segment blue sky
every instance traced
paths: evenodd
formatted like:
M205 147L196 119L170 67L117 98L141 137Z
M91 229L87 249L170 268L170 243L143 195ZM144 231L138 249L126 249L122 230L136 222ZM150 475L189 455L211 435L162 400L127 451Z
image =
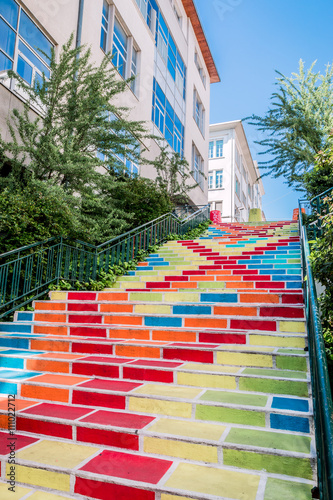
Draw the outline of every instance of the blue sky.
M270 104L270 96L274 91L275 69L288 76L297 71L299 60L303 59L307 68L317 59L316 70L323 72L327 64L333 62L333 0L194 0L221 78L221 83L211 85L211 111L210 122L215 123L244 118L252 114L264 115ZM267 220L290 219L301 195L286 186L282 178L276 179L269 176L263 178L266 194L263 199L263 206ZM245 128L253 158L257 160L264 160L265 156L258 156L259 147L252 142L258 137L255 127L245 124Z

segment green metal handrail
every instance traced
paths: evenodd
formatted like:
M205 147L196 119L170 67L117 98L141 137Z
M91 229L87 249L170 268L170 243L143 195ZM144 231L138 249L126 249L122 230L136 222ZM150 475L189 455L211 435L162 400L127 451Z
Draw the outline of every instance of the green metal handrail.
M329 205L328 200L333 194L333 187L312 198L309 202L309 204L312 209L312 214L316 218L309 225L314 237L315 238L322 235L322 217L328 214L329 209Z
M310 250L307 232L307 228L303 224L302 217L299 217L300 231L302 250L302 259L304 283L304 296L306 312L306 317L308 333L311 376L313 395L314 418L317 454L317 472L319 495L320 500L326 500L333 499L333 406L324 341L320 318L320 315L315 285L310 262ZM302 202L301 199L299 203L300 214L301 214Z
M74 282L88 282L95 279L101 271L108 272L113 265L130 261L134 259L143 251L147 251L152 246L163 243L172 234L178 234L182 236L188 231L209 218L209 204L193 213L186 219L182 221L173 214L169 213L97 246L77 240L66 239L59 236L10 251L0 255L0 318L4 317L48 292L50 284L57 283L61 279Z

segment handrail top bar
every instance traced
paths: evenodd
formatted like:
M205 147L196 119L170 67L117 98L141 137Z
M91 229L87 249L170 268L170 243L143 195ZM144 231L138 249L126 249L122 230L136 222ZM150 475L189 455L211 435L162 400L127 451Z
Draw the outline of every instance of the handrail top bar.
M48 239L44 240L25 246L12 250L2 254L0 254L0 258L6 257L15 253L30 249L36 246L46 244L57 239L61 238L61 236L55 236Z
M128 236L132 233L135 232L139 232L143 230L149 226L153 225L159 221L164 218L170 217L170 216L174 218L179 222L181 221L174 214L170 212L168 213L163 215L136 228L132 229L129 231L113 238L95 247L94 248L98 249L119 239Z
M205 205L205 206L197 211L193 214L190 215L190 216L183 220L179 219L176 215L170 212L141 226L140 226L129 231L97 246L96 245L96 250L105 246L120 239L120 238L124 238L134 232L138 232L143 231L145 227L150 226L155 224L162 219L172 216L178 223L184 224L187 221L192 217L202 211L210 205Z
M330 188L329 188L323 192L309 200L311 204L314 201L315 199L320 198L324 196L330 192L333 191L333 186Z

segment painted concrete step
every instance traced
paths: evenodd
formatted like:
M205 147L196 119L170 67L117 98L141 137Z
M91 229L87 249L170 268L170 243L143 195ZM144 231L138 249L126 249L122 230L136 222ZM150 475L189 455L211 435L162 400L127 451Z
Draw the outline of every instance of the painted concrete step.
M215 464L223 464L222 455L228 454L230 449L240 456L245 452L256 452L269 460L275 460L275 467L281 466L292 458L295 468L293 475L298 476L296 465L303 469L306 463L311 470L314 456L314 446L313 437L306 433L277 430L265 430L245 425L216 424L182 419L158 417L108 410L93 410L83 407L67 406L51 403L35 403L21 400L17 403L27 407L17 413L17 432L35 436L51 437L78 443L103 445L103 447L135 451L149 455L159 455L187 460L193 462L199 462ZM0 438L5 436L5 432L0 432Z
M144 304L152 302L174 304L174 302L199 303L227 303L233 305L237 303L244 304L254 304L258 306L266 304L287 305L296 305L303 306L303 293L274 293L267 295L254 290L252 293L246 293L241 291L237 293L232 293L224 291L207 294L192 289L185 293L165 292L158 293L150 292L128 292L120 293L115 290L112 291L99 293L91 292L51 292L51 301L35 301L33 304L35 311L54 309L55 310L69 310L74 305L83 308L85 303L94 310L101 310L101 304L119 303L124 304Z
M54 410L54 405L60 405L63 410L61 414L65 417L78 414L87 415L95 411L100 411L99 416L104 416L100 423L115 425L115 418L121 419L120 413L136 425L138 420L146 422L145 417L154 418L159 417L182 418L187 422L198 421L256 427L262 429L298 432L305 434L310 434L312 423L312 407L310 398L286 394L278 394L270 395L259 392L236 391L205 388L201 389L150 383L144 384L132 384L116 381L85 378L84 383L89 387L78 389L83 380L72 376L65 381L63 375L44 378L43 385L34 385L34 392L30 395L30 381L21 387L21 393L16 396L16 411L20 411L37 404L48 404L45 411L43 406L41 414L48 414L53 418L59 418L58 406ZM1 424L3 429L8 429L7 414L8 403L6 397L0 402ZM50 425L46 425L39 431L48 435L57 431L57 426L53 430ZM20 430L27 430L26 424L19 422ZM65 396L65 392L70 387L73 392ZM64 437L63 429L59 427L60 436ZM71 435L67 428L65 437ZM135 415L131 421L129 415ZM121 425L126 426L124 420ZM112 411L112 416L107 412ZM67 406L68 410L63 409Z
M209 364L196 361L191 361L177 371L173 385L166 384L167 390L176 390L175 385L185 386L181 389L191 391L188 387L203 388L214 388L278 394L286 394L304 397L308 397L310 390L310 380L306 372L286 370L259 368L215 367L209 371ZM85 375L58 374L6 368L2 368L0 372L1 392L4 393L19 394L24 397L35 397L42 400L49 391L44 386L53 388L51 392L65 398L65 402L71 402L71 385L78 385L76 397L86 401L89 395L85 394L87 390L99 388L117 392L117 390L126 392L142 385L147 385L144 381L136 382L113 379L110 371L107 379L94 380L95 387L89 382L89 378L93 374ZM125 372L133 373L133 367L126 367ZM171 359L177 360L180 356L175 353ZM125 404L125 399L116 397L117 401L122 400L121 404ZM87 365L82 371L88 371ZM57 386L66 386L66 389L61 388Z
M303 304L303 292L278 292L270 293L269 295L258 290L253 290L249 293L242 290L235 292L223 290L208 294L197 290L190 290L180 293L164 291L160 292L141 291L137 292L123 292L113 289L107 291L103 292L51 292L50 295L52 301L65 303L70 302L125 302L129 301L134 302L161 302L165 301L170 303L177 302L205 302L254 303L261 304L265 303L284 304ZM36 302L40 305L41 301Z
M77 311L67 312L59 312L55 311L30 313L18 313L20 318L26 318L27 324L31 320L35 325L48 324L69 326L73 334L80 334L78 328L84 328L91 325L98 325L102 329L110 325L122 325L142 327L200 328L214 328L236 330L267 331L279 333L305 332L305 319L291 317L287 315L288 308L279 307L281 314L279 318L261 315L257 317L251 316L246 312L256 312L255 308L243 308L244 315L240 316L241 307L235 306L236 320L231 308L217 306L213 308L209 306L193 306L195 314L183 314L192 306L188 305L174 306L160 306L155 310L151 304L146 306L140 306L142 311L148 311L134 314L122 313L100 313L90 312L86 314ZM299 310L298 315L304 315L304 309L295 307L291 310ZM207 315L213 310L224 314ZM268 314L272 308L267 307L262 310ZM172 307L178 314L169 315ZM157 309L163 313L163 308L168 308L163 316L159 313ZM4 331L5 325L0 325L0 331ZM198 314L199 307L204 314Z
M223 316L227 315L241 317L261 318L266 317L275 318L291 318L304 319L305 316L303 304L288 304L276 305L271 303L270 305L264 304L249 303L250 305L239 304L232 300L233 294L222 298L226 299L222 306L218 306L212 299L217 298L219 294L202 294L201 303L196 303L176 304L173 302L163 302L152 304L144 302L119 302L116 304L110 303L86 302L82 303L78 302L71 303L42 301L35 304L35 313L19 312L15 314L15 321L32 321L38 318L39 313L45 314L54 313L69 313L73 312L88 313L115 313L140 314L145 313L171 316L182 314L194 316L210 314L216 316Z
M23 323L9 324L3 323L0 327L2 331L0 335L0 347L8 347L28 349L54 350L44 346L48 343L59 339L62 343L71 342L94 342L98 339L98 349L105 353L115 352L117 343L124 341L140 340L142 344L152 342L161 342L165 344L177 342L188 342L198 344L201 348L203 344L208 343L220 345L233 343L237 345L298 348L305 348L307 343L303 324L301 329L299 324L289 322L285 325L287 330L294 328L294 333L280 333L265 331L243 330L235 330L216 328L209 328L210 324L206 321L203 328L195 328L179 329L164 327L146 327L122 325L64 325L51 323L36 325L27 322ZM110 349L103 350L104 343L109 345Z
M263 460L252 461L256 454L244 452L242 465L249 461L253 472L239 468L233 470L229 465L206 466L188 462L162 459L131 452L104 449L100 446L75 444L62 441L54 441L42 439L23 445L26 438L23 434L21 440L22 446L17 455L16 475L18 483L26 486L30 484L42 488L48 487L54 492L67 493L85 498L97 498L103 500L110 500L118 498L130 498L134 500L155 500L159 494L162 500L167 500L186 494L188 498L205 500L231 498L246 498L246 500L253 500L269 498L262 490L267 490L268 496L277 486L279 494L287 489L304 496L310 489L312 476L301 483L291 476L277 479L270 470L276 467L271 463L277 460L266 461L266 472L259 471L263 464ZM232 453L223 460L240 466L236 456ZM308 464L303 464L304 475L311 476ZM0 465L6 469L5 458ZM258 498L259 486L261 490Z
M267 348L255 351L255 346L250 350L238 350L222 349L215 345L203 344L204 350L194 344L186 344L170 343L169 348L164 348L164 356L174 356L175 359L179 358L179 362L153 361L142 358L120 358L113 356L107 356L99 354L89 355L49 351L37 351L0 348L0 367L6 368L61 373L92 375L104 377L114 377L171 383L176 380L176 372L187 368L183 361L196 361L209 363L208 358L215 364L205 364L205 372L219 372L228 371L230 367L269 368L280 370L294 370L298 372L306 372L308 368L308 357L306 353L299 350L290 351L281 349ZM59 349L64 346L60 341ZM121 346L128 344L117 344Z

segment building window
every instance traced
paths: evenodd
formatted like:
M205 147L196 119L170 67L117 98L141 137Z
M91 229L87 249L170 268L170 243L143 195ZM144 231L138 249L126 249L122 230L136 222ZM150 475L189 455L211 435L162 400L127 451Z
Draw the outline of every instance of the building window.
M193 114L195 121L197 124L202 134L204 135L204 130L205 112L197 91L194 88L194 107Z
M213 189L214 187L214 178L213 174L209 174L208 179L208 189Z
M210 159L215 158L219 158L223 157L223 147L224 141L222 140L218 140L214 141L214 140L209 142L209 157Z
M140 152L140 145L138 141L134 140L134 144L123 146L117 151L112 152L110 151L105 152L100 151L97 153L97 157L104 162L106 162L105 166L113 169L118 175L125 174L132 176L136 176L139 175L139 167L137 161L138 156ZM118 119L116 115L107 111L105 120L109 122L113 122ZM111 132L115 133L115 129L110 129L113 131Z
M147 19L148 7L148 0L136 0L137 3L144 18Z
M217 140L216 143L216 158L223 157L223 140Z
M195 145L193 143L192 150L192 175L195 181L197 182L201 189L203 189L204 175L204 163L203 159L197 149Z
M184 152L184 127L161 88L154 77L153 88L152 120L153 121L169 144L174 150L176 152L183 156Z
M103 1L100 48L106 53L108 52L109 44L108 40L112 39L112 61L119 73L124 79L128 79L138 74L138 61L139 59L138 52L134 47L133 38L127 35L127 34L116 17L112 14L113 10L111 10L106 0ZM136 82L135 79L130 83L131 90L136 94ZM110 28L114 23L113 33L110 33Z
M178 50L171 34L167 26L163 16L155 0L136 0L149 28L155 36L155 44L170 74L175 82L178 89L185 100L186 90L186 66ZM177 8L175 11L178 20L181 24L181 16L180 18Z
M186 86L186 67L166 24L160 11L158 14L158 26L156 40L157 49L165 63L170 74L182 96L185 100Z
M182 18L177 6L176 5L173 1L173 10L177 19L178 22L181 27L182 25Z
M215 180L216 178L215 185L216 189L222 188L223 186L223 170L220 170L215 172Z
M237 177L235 179L235 191L237 195L239 198L240 200L240 183Z
M132 55L131 70L131 74L130 76L135 78L137 74L137 66L138 56L138 52L133 46L132 49ZM130 86L133 93L136 93L136 79L135 79L131 81Z
M205 87L206 85L206 78L201 64L199 60L199 57L197 51L195 51L194 60L195 64L197 68L201 79L204 85Z
M242 191L242 201L245 208L247 208L246 197L245 193Z
M13 0L2 0L0 3L0 71L12 69L30 85L37 81L41 83L43 73L47 79L50 77L50 70L49 66L53 45L18 4Z
M252 200L253 194L252 186L249 184L248 185L248 195L251 200Z
M209 159L212 159L214 156L214 141L210 141L209 144Z
M125 79L126 77L127 63L128 47L128 38L125 32L121 26L117 18L115 18L114 25L113 41L112 52L112 59L113 63L117 68L121 76Z
M109 6L106 0L104 0L103 3L102 16L101 33L100 46L105 53L107 52L107 43L109 28Z

